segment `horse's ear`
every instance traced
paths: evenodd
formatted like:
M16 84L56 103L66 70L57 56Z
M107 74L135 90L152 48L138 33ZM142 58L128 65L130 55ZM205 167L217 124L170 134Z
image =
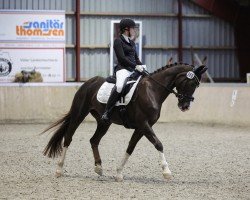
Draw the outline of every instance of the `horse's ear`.
M170 58L167 63L167 65L169 65L173 64L173 57L170 57Z
M206 73L207 68L208 69L205 65L200 65L202 66L196 67L194 68L194 72L197 76L201 76L205 71Z

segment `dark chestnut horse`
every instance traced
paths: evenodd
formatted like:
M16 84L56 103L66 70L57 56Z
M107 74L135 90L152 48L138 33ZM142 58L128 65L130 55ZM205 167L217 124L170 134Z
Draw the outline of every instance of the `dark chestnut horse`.
M116 181L123 181L122 171L125 164L140 139L144 136L152 143L159 152L161 164L163 172L163 176L167 179L171 177L171 171L169 170L168 165L163 152L163 146L152 129L152 127L157 121L160 115L162 104L170 93L174 93L178 99L178 107L183 111L189 110L190 105L190 101L193 101L193 94L195 90L199 85L201 77L201 75L208 69L204 66L195 67L187 64L175 63L161 68L154 72L143 77L139 83L131 101L126 107L127 118L134 128L135 129L130 141L124 157L120 165L117 169ZM119 109L115 106L110 123L104 123L101 119L105 106L97 101L97 93L102 84L104 83L105 79L101 77L93 77L82 85L76 93L70 110L64 117L47 128L43 133L54 127L59 126L50 140L44 151L44 155L46 155L53 158L61 155L56 172L56 176L61 176L67 149L72 141L72 137L78 127L90 112L97 122L97 128L93 136L90 140L93 152L95 163L95 171L97 174L102 175L102 164L98 148L100 141L107 131L112 123L123 125L123 121L119 114ZM176 88L177 92L172 89Z

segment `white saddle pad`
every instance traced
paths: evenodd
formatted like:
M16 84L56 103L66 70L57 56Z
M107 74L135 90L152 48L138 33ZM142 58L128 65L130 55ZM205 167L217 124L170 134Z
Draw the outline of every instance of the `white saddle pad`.
M106 82L104 82L98 91L97 96L97 100L101 103L107 103L108 100L110 95L111 91L115 84ZM129 92L125 97L126 98L121 98L121 100L116 103L116 106L125 105L127 105L130 101L131 100L134 93L136 87L138 83L141 78L141 75L136 81L132 81L135 82ZM131 81L127 82L129 83L133 82Z

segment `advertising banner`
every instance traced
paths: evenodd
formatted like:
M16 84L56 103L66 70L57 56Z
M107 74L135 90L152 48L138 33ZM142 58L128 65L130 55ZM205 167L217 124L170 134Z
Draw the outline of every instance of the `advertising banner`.
M43 82L61 82L65 81L65 68L64 64L65 54L65 12L63 11L18 10L0 10L0 34L0 82L13 82L15 78L15 75L24 70L29 71L35 70L41 74Z

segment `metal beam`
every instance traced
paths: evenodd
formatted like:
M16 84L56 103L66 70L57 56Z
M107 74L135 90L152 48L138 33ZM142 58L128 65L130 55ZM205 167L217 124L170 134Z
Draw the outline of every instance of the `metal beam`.
M80 15L83 16L111 16L109 17L118 16L128 16L145 17L166 17L164 18L173 17L178 17L178 15L173 13L124 13L106 12L81 12ZM182 17L185 18L211 18L212 16L213 15L201 14L183 14ZM68 11L65 13L67 17L68 16L75 15L75 12L73 11Z
M144 17L175 17L178 15L170 13L169 14L167 13L131 13L133 12L129 13L125 13L121 12L123 13L111 12L83 12L83 10L80 14L84 16L112 16L110 17L115 16L127 16Z
M76 81L79 82L80 80L80 49L81 51L80 46L80 0L76 0L76 10L75 14L76 22L76 43L75 47L76 61Z
M236 47L232 46L191 46L182 46L183 51L184 50L188 50L192 49L197 50L236 50ZM177 50L178 48L178 46L171 46L153 45L145 45L141 48L145 49L166 50ZM98 44L96 45L80 45L80 48L83 49L108 49L110 48L108 44ZM76 45L72 44L66 44L66 48L70 49L75 48Z
M182 0L178 0L178 60L181 61L183 60L183 37L182 33L183 31L182 27L183 29L182 24Z

